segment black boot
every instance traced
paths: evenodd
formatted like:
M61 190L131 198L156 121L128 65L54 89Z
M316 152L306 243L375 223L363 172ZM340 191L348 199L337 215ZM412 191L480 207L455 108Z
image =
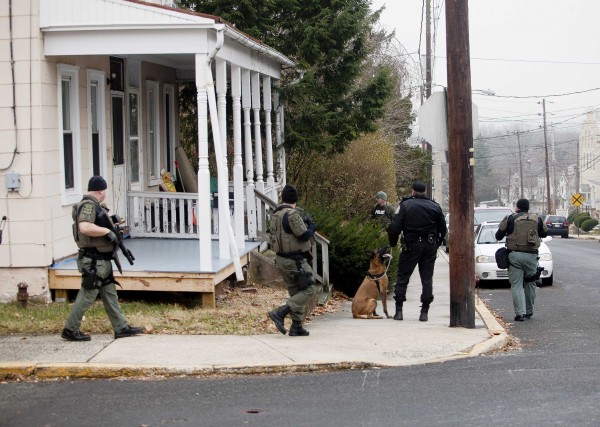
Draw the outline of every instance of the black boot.
M396 312L394 316L393 317L394 320L403 320L403 315L402 308L403 310L403 305L401 302L400 304L396 303Z
M279 332L285 335L287 331L284 325L284 321L285 317L289 314L291 310L287 304L280 307L275 310L268 312L268 315L275 325Z
M293 320L292 321L292 325L289 332L289 336L307 336L309 335L309 331L308 331L302 327L302 325L301 321Z
M64 328L62 333L61 336L63 339L70 341L90 341L91 339L90 335L85 334L79 331L72 331L68 329Z
M421 321L428 321L428 316L429 304L422 304L421 309L421 311L419 319Z

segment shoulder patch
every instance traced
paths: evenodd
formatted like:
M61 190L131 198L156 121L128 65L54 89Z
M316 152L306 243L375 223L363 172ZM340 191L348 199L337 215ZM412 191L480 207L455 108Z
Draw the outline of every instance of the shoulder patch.
M81 210L79 216L79 220L82 221L94 222L95 217L96 213L94 204L92 203L85 203L81 206Z
M89 204L84 204L84 206L82 208L82 213L86 215L89 215L94 212L94 206L88 203Z

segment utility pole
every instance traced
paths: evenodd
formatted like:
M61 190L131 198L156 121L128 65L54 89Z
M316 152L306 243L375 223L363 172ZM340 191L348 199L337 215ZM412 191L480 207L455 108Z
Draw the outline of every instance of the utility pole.
M545 158L546 179L547 201L547 213L552 215L552 204L550 188L549 162L547 139L546 116L545 99L542 100L543 112L543 124L544 136Z
M523 199L524 197L524 191L523 174L522 159L522 155L520 139L520 133L519 131L515 131L512 133L516 134L517 138L518 145L519 161L520 186L520 198Z
M558 209L563 207L558 204L562 204L558 197L560 196L559 191L560 187L557 183L556 167L557 165L556 155L555 140L555 134L554 125L550 124L551 131L552 137L551 152L552 174L552 182L553 204L554 208Z
M469 45L468 0L447 0L445 5L446 21L447 69L448 94L447 98L448 110L448 141L449 161L450 217L452 221L453 244L450 248L450 327L475 328L475 314L474 291L475 285L473 235L474 210L473 183L473 147L472 102Z
M431 55L432 57L431 46L431 0L426 0L426 64L425 89L426 93L425 96L427 100L431 96L432 76Z

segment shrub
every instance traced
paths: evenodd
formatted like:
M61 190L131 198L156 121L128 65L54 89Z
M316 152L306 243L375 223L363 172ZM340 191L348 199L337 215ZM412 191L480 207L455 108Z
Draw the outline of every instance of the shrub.
M574 221L573 221L575 225L579 228L581 228L581 224L585 221L592 218L586 213L581 213L577 215L576 216Z
M330 280L334 288L344 293L350 297L353 297L365 276L369 266L369 260L366 254L367 250L379 248L388 244L388 238L378 221L372 220L366 216L357 216L345 222L342 211L326 210L317 207L307 208L318 227L318 232L330 241L329 250L329 260ZM388 276L391 283L395 283L395 277L397 269L397 257L394 250L394 257L388 271Z
M598 226L598 221L594 219L588 218L590 219L584 220L581 224L581 229L586 232L592 230L597 224Z
M297 152L289 152L287 158L287 182L298 187L300 198L299 206L314 206L343 213L342 219L349 220L356 217L362 218L369 213L375 202L375 194L379 191L385 191L388 196L388 202L397 207L396 181L392 143L377 134L369 134L351 143L343 153L330 154Z

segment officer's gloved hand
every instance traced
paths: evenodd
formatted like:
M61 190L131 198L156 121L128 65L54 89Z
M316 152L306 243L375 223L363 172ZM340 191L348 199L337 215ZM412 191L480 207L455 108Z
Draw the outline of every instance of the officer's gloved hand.
M105 235L107 239L110 243L115 243L117 242L117 238L116 234L112 231L109 232L109 233Z
M307 225L307 229L310 233L312 235L316 231L317 227L315 223L313 222L312 222Z

